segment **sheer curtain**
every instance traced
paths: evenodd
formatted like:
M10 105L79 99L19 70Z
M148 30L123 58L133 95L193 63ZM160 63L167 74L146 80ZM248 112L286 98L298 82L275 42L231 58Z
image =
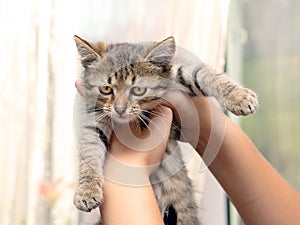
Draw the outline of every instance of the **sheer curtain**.
M0 54L0 105L0 178L0 198L3 205L0 210L0 223L4 225L35 224L43 225L56 224L78 224L80 220L78 212L73 205L72 200L77 170L77 152L72 123L73 107L76 92L73 84L80 71L78 57L72 37L75 33L89 40L122 41L159 40L171 35L175 37L178 45L192 51L203 60L218 69L223 70L224 64L228 0L191 0L187 1L157 0L129 0L125 1L111 0L72 1L68 0L0 0L0 25L1 29Z

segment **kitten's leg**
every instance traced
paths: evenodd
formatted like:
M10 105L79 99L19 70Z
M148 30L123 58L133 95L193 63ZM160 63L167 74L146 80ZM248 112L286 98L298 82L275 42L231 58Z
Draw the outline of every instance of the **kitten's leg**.
M183 168L182 170L168 180L163 182L159 184L156 184L154 189L156 193L160 193L162 195L158 199L160 208L162 213L163 213L167 206L172 205L175 210L177 214L177 225L201 225L199 217L199 213L200 211L198 206L194 197L194 189L192 183L187 174L186 168Z
M100 205L103 199L103 185L104 181L103 172L103 168L108 141L108 136L105 135L101 129L91 126L85 126L82 130L82 135L80 136L79 145L80 156L79 167L79 185L75 194L74 199L74 203L77 208L84 211L90 211Z
M251 90L240 85L236 83L232 80L226 74L220 73L207 67L204 63L203 63L193 70L192 74L195 84L205 95L210 96L214 96L218 100L221 105L233 113L237 115L247 115L255 112L258 106L257 94Z
M177 225L201 225L199 217L199 206L196 202L195 195L195 190L192 184L192 180L188 177L188 173L183 161L182 156L178 148L175 152L171 155L172 150L176 144L169 141L168 147L164 156L164 160L169 157L175 157L167 163L163 161L155 173L152 177L151 181L156 182L154 181L165 180L162 182L153 184L154 189L162 215L167 206L172 205L177 213ZM177 165L182 167L178 172L174 174L178 169Z

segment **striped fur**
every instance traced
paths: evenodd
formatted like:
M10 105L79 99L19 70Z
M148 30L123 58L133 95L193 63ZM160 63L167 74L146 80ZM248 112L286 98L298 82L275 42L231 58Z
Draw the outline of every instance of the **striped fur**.
M139 115L146 120L145 115L162 103L162 99L171 92L177 90L185 91L193 97L200 91L207 96L213 96L227 109L237 115L247 115L255 112L258 104L256 94L252 91L235 83L224 74L216 72L208 67L201 61L194 58L181 48L176 48L173 37L168 38L161 42L128 43L106 44L101 42L95 43L90 43L76 36L75 40L81 59L82 66L85 68L81 93L85 99L85 114L81 126L81 134L79 142L80 152L79 185L74 198L74 202L77 208L84 211L89 211L99 206L103 199L102 193L103 181L103 166L112 130L111 125L111 120L117 123L122 123L125 117L136 121ZM177 225L197 225L201 224L199 217L199 207L196 200L193 196L195 192L192 181L189 177L180 151L177 142L180 132L180 127L173 125L170 137L164 156L165 160L169 155L176 156L169 161L163 161L151 177L155 193L157 197L162 214L166 207L172 205L177 213ZM156 182L164 177L170 177L163 182ZM174 174L174 170L178 167L183 168Z

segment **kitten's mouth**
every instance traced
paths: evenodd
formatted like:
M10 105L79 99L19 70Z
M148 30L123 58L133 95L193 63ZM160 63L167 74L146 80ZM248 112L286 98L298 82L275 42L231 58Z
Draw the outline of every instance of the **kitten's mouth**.
M137 117L134 115L130 115L126 113L120 114L116 113L112 113L112 117L111 117L114 122L119 123L129 123L131 121L135 120Z

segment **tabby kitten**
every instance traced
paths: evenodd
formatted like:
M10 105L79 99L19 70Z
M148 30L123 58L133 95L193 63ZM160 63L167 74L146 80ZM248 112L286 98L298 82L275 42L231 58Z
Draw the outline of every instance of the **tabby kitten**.
M142 119L144 123L148 120L145 112L150 112L160 104L166 95L175 90L185 91L188 95L196 95L200 91L207 96L214 96L222 106L237 115L247 115L255 112L258 105L256 93L233 82L224 74L215 72L200 61L191 61L175 47L174 37L170 37L160 42L128 43L107 44L102 42L90 43L74 35L77 48L81 58L81 63L84 68L83 81L79 88L81 94L84 98L86 114L81 125L81 134L79 142L80 152L79 185L74 198L74 203L78 209L88 212L100 205L103 200L103 166L112 131L111 122L121 123L129 117L134 120ZM153 187L162 213L171 204L177 212L177 225L200 225L199 210L194 194L193 183L189 177L180 151L174 151L180 147L177 142L180 135L177 128L173 127L165 153L164 158L173 155L171 160L163 161L151 177L154 180L159 180L162 175L170 179L154 183ZM174 174L173 168L175 164L180 164L183 168Z

